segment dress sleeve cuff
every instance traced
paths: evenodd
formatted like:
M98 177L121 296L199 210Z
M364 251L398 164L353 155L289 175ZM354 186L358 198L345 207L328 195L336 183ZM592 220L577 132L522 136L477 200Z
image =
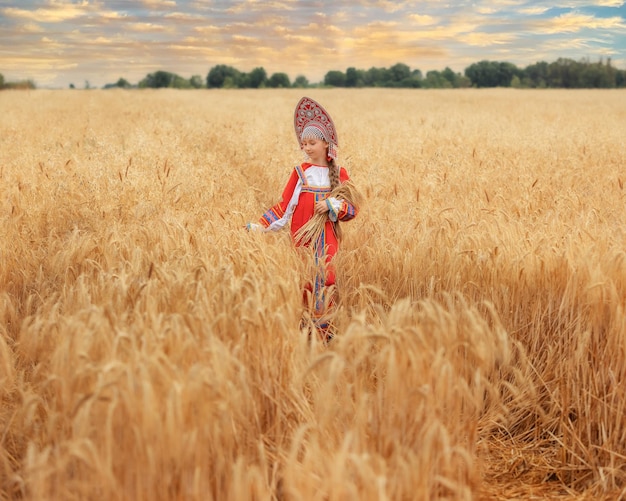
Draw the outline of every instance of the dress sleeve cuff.
M341 207L341 201L333 197L326 198L326 203L328 207L329 211L329 219L335 223L338 219L338 213Z

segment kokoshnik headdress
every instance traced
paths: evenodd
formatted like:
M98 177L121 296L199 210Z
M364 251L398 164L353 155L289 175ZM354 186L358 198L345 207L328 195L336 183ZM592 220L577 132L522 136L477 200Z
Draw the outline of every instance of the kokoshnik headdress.
M301 146L301 140L312 137L326 141L328 144L328 155L330 159L337 160L337 153L338 143L336 130L333 122L327 111L318 103L312 99L304 96L299 102L296 108L294 116L294 124L298 142Z

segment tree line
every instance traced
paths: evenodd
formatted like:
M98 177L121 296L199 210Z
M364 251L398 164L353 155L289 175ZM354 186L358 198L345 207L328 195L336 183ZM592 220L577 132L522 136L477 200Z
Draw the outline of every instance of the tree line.
M592 62L588 59L577 61L570 59L561 58L551 63L541 61L521 69L512 63L484 60L468 66L462 74L447 67L442 71L428 71L425 75L418 69L411 69L407 64L399 63L387 68L373 67L367 70L350 67L345 72L336 70L328 71L321 82L312 84L301 74L292 81L286 73L275 73L268 77L264 68L258 67L247 73L227 65L218 65L211 68L204 82L200 76L195 76L188 80L169 72L161 71L148 75L138 84L139 88L153 87L198 88L300 88L326 86L355 88L366 87L429 88L505 87L528 88L615 88L626 87L626 70L618 69L611 65L611 60Z
M32 80L26 80L13 82L9 82L5 81L4 77L0 72L0 90L7 89L35 89L36 87Z
M217 65L211 68L205 78L199 75L186 78L171 72L161 70L150 74L134 85L123 78L114 83L107 84L102 88L175 88L179 89L256 88L282 88L337 87L357 88L366 87L411 88L469 88L504 87L529 88L626 88L626 71L613 66L610 59L592 62L588 59L576 60L560 58L550 63L543 61L520 68L511 63L485 60L469 65L462 74L449 69L428 71L425 75L418 69L412 69L404 63L399 63L387 68L371 68L366 70L349 67L345 72L336 70L328 71L321 82L311 84L305 76L299 74L292 82L287 74L281 72L268 75L263 67L258 67L247 73L227 65ZM35 88L33 81L6 82L0 73L0 89L13 88ZM87 81L84 88L91 88ZM70 83L70 88L76 87Z
M198 75L185 79L173 73L161 71L148 75L137 84L138 88L160 88L164 87L183 88L300 88L326 86L355 88L369 87L428 88L502 87L533 88L626 88L626 70L619 70L611 64L611 60L592 62L588 59L577 61L565 58L560 58L551 63L543 61L521 68L511 63L485 60L469 65L462 74L447 67L442 71L428 71L425 75L418 69L411 69L407 64L399 63L387 68L373 67L367 70L350 67L345 72L336 70L328 71L321 82L311 84L304 75L297 76L292 82L286 73L275 73L269 76L263 67L258 67L249 72L243 72L231 66L219 65L212 67L204 80ZM106 87L132 87L126 80L121 80Z

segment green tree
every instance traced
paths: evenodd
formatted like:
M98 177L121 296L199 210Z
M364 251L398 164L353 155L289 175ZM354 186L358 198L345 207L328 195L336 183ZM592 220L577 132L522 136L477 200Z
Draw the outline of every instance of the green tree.
M329 86L338 87L345 87L346 83L346 76L343 72L335 70L330 70L332 71L327 72L324 78L324 84Z
M393 82L400 82L407 79L411 78L411 71L409 67L405 64L401 63L397 63L389 69L389 75Z
M174 74L173 73L172 79L170 83L170 87L178 89L188 89L192 88L190 79L184 78L178 75Z
M264 87L267 83L267 79L268 81L266 70L262 67L257 67L252 70L249 74L249 78L248 83L251 88L259 88Z
M514 76L519 78L523 73L523 72L513 64L508 62L499 62L498 65L498 86L505 87L509 87Z
M250 75L249 73L241 72L238 78L234 78L230 77L229 83L230 81L232 86L233 85L238 88L249 88L251 87L250 82Z
M204 82L201 76L199 75L193 75L190 79L190 85L191 87L196 89L203 88L204 86Z
M513 76L522 76L523 72L511 63L505 62L496 62L483 60L478 63L474 63L465 69L465 76L471 80L473 86L478 87L509 87Z
M345 87L362 87L366 86L365 80L366 80L365 74L364 70L353 68L355 67L351 67L346 70L346 76Z
M549 64L548 69L548 87L567 88L573 88L577 87L578 74L578 70L575 66L577 61L567 58L558 58L557 60Z
M4 86L4 77L0 72L0 88L1 90Z
M238 87L242 76L241 72L231 66L223 65L217 65L210 70L207 76L207 88L218 88L230 86L231 87Z
M139 88L165 88L170 87L175 75L171 73L164 71L160 70L158 71L147 75L139 84Z
M541 61L526 67L523 72L523 81L525 80L529 87L538 88L543 88L547 87L548 83L548 63L544 61Z
M153 87L158 88L166 88L170 87L174 79L174 75L168 72L159 70L154 75L153 83L154 82Z
M385 68L380 68L372 67L366 71L364 75L364 82L366 86L378 87L387 85L391 78L389 74L389 70Z
M309 86L309 82L307 78L303 75L298 75L294 81L293 86L293 87L302 88L306 88Z
M547 87L564 87L563 77L563 73L566 73L563 70L562 65L557 63L553 61L548 65L547 72Z
M456 75L449 67L446 67L441 73L441 75L444 79L448 81L452 87L455 87Z
M269 79L268 85L273 88L287 88L291 87L291 83L289 78L286 73L273 73Z
M581 82L580 80L581 87L592 88L610 88L615 86L615 79L612 73L613 73L609 65L605 66L601 61L597 63L590 63L584 64L580 76Z
M346 73L345 86L348 87L357 87L358 85L358 73L355 67L350 67L346 69Z
M477 63L474 63L465 69L465 74L471 81L473 86L478 87L493 87L497 86L498 79L497 76L497 67L491 62L484 60Z
M116 83L109 83L104 85L103 88L104 89L121 88L126 89L131 88L131 84L126 80L124 78L120 78ZM74 88L72 83L71 85L70 83L70 88Z
M226 76L223 82L221 87L227 89L231 89L238 88L240 79L233 76Z
M606 64L606 69L610 83L610 87L615 87L616 85L616 69L612 66L611 62L611 58L609 57Z
M452 88L452 84L441 72L436 70L432 70L427 72L426 77L422 85L427 88Z
M394 82L387 84L393 87L406 88L418 88L422 87L422 83L423 83L422 79L419 79L415 77L411 76L402 80L399 82Z

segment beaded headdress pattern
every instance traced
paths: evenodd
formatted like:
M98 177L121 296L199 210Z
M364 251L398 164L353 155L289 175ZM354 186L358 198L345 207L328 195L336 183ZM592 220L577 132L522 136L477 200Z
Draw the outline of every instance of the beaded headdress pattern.
M336 160L338 143L336 130L333 122L327 111L318 103L312 99L307 97L303 97L296 107L294 115L294 125L299 145L303 139L310 137L322 139L328 143L328 154L329 158Z

